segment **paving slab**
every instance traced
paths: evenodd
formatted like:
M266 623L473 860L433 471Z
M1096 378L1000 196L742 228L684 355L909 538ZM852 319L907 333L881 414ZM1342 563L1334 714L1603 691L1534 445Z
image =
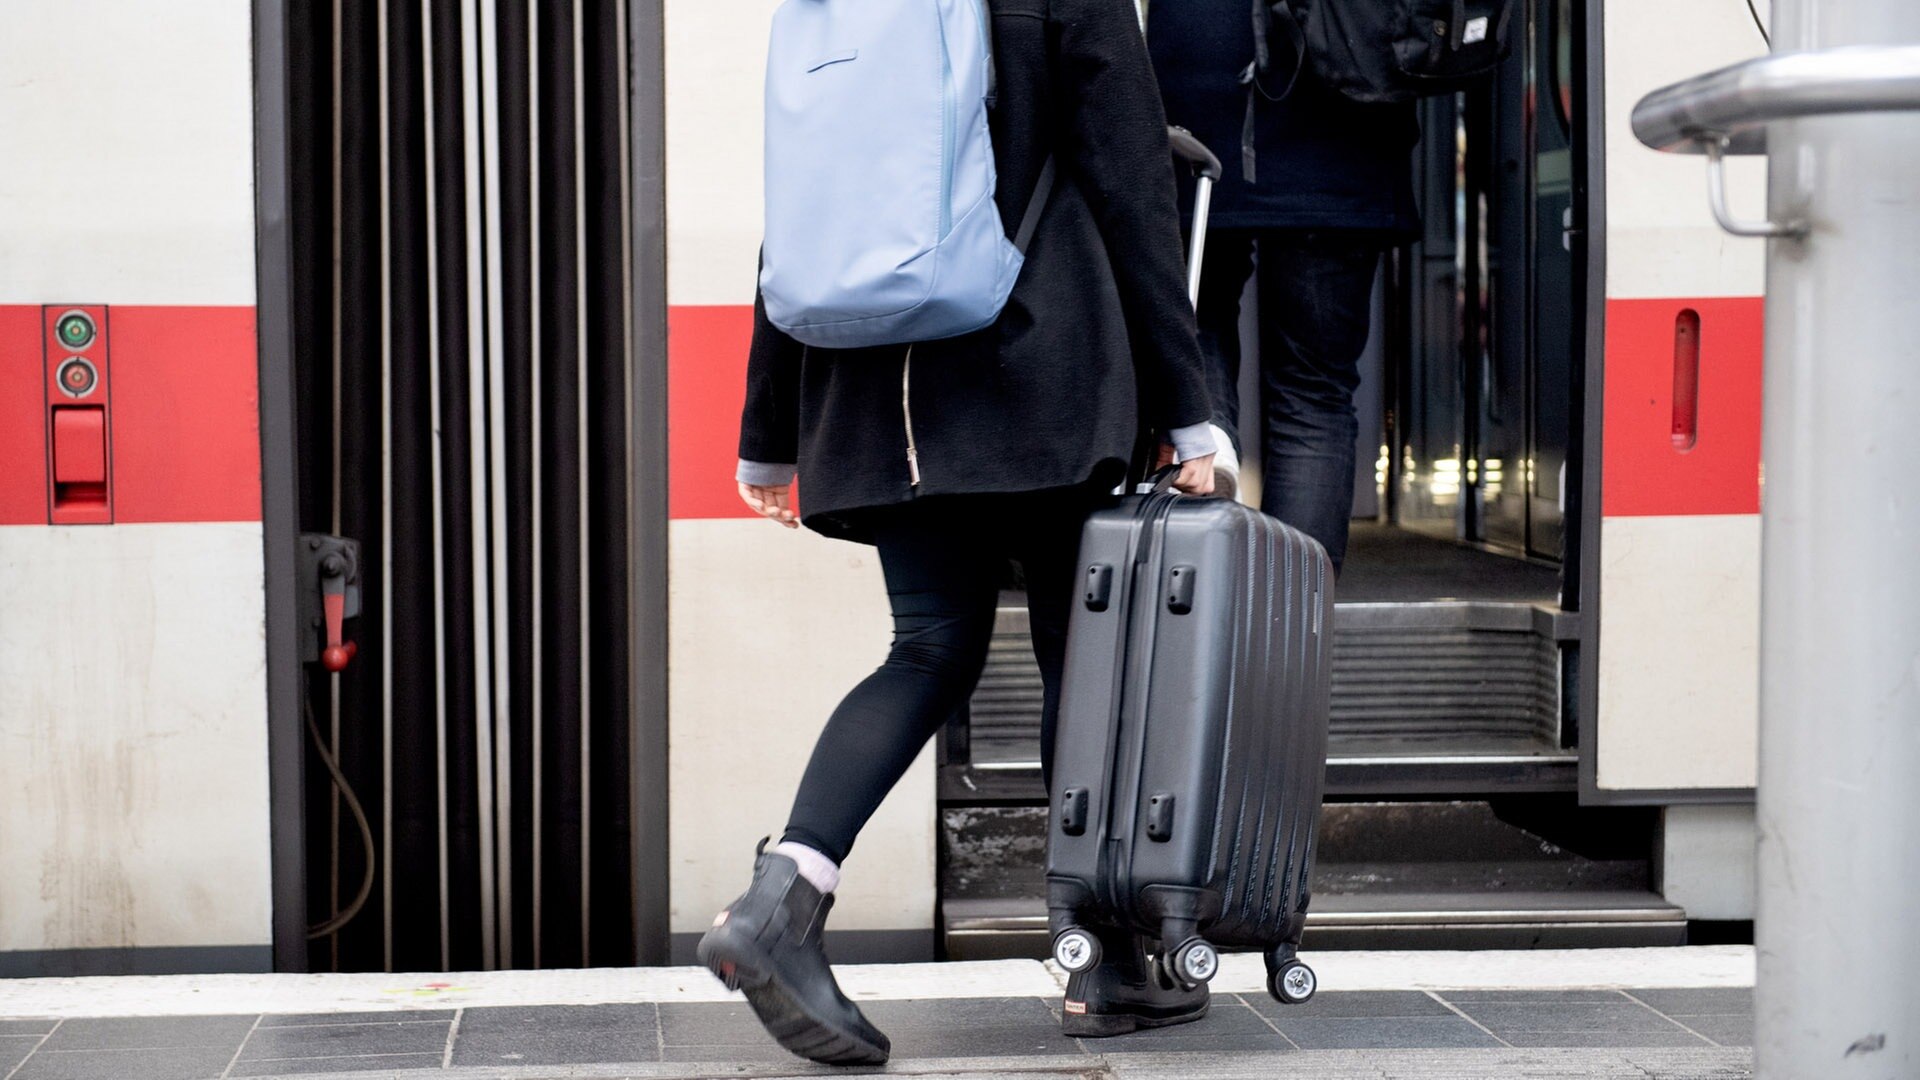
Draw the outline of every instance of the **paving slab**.
M1492 1048L1506 1045L1498 1038L1460 1016L1427 1017L1279 1019L1276 1023L1280 1031L1301 1049L1310 1050L1335 1049Z
M1688 1030L1720 1046L1751 1047L1754 1042L1755 1027L1753 1016L1749 1015L1711 1015L1703 1016L1687 1015L1673 1017L1676 1021Z
M1430 993L1419 991L1350 991L1321 993L1303 1004L1282 1004L1263 992L1237 995L1247 1005L1266 1016L1277 1018L1443 1017L1456 1015L1447 1005Z
M452 1022L448 1020L418 1021L389 1021L383 1022L265 1028L255 1028L238 1055L241 1061L351 1057L374 1055L423 1054L443 1055L447 1046Z
M1577 1032L1662 1033L1681 1030L1673 1020L1635 1002L1620 999L1614 1002L1534 1002L1506 1001L1482 1003L1456 1002L1462 1012L1497 1035L1524 1032Z
M1229 1053L1278 1053L1292 1051L1296 1047L1265 1017L1251 1009L1238 995L1217 997L1212 1003L1207 1016L1194 1023L1103 1038L1081 1038L1078 1045L1089 1054L1107 1056L1140 1052Z
M1755 1002L1752 988L1634 988L1622 992L1635 999L1670 1016L1735 1015L1751 1015Z
M1502 1040L1516 1047L1644 1048L1653 1047L1695 1047L1712 1045L1709 1041L1683 1029L1676 1028L1665 1031L1622 1031L1600 1030L1536 1032L1501 1032Z
M166 1048L39 1051L28 1057L11 1076L10 1080L111 1080L115 1078L146 1080L218 1080L231 1064L234 1051L199 1047L170 1047Z
M24 1018L22 1019L0 1020L0 1036L43 1036L51 1032L59 1021L51 1018Z
M312 1076L318 1070L335 1075L347 1074L434 1075L443 1062L440 1054L398 1054L392 1055L236 1062L222 1077Z
M256 1017L248 1015L216 1016L126 1017L92 1017L68 1019L48 1036L40 1052L93 1050L223 1049L231 1057L255 1026Z
M44 1035L15 1034L11 1035L0 1034L0 1077L6 1076L44 1041Z
M333 1025L405 1020L414 1021L442 1020L452 1022L457 1012L452 1009L425 1009L403 1011L331 1012L263 1015L259 1024L260 1028Z

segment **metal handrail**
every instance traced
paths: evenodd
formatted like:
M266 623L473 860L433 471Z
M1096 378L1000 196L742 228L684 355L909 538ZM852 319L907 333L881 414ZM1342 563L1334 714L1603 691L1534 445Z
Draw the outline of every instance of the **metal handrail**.
M1865 112L1920 110L1920 45L1892 46L1853 46L1761 57L1662 88L1645 96L1632 111L1632 128L1639 141L1656 150L1701 154L1716 143L1728 154L1765 154L1765 124L1798 117Z
M1920 110L1920 45L1838 47L1814 52L1780 54L1747 61L1656 90L1637 103L1630 120L1637 139L1654 150L1708 155L1710 205L1717 222L1733 235L1756 237L1792 237L1808 231L1803 220L1747 222L1734 219L1726 205L1723 157L1731 154L1766 154L1766 125L1774 121L1836 114Z

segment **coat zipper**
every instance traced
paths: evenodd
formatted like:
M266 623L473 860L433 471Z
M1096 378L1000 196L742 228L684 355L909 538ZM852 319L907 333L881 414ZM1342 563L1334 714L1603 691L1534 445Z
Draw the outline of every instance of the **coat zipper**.
M917 488L921 481L916 444L913 431L910 398L910 376L913 347L909 344L903 364L902 391L902 406L906 443L906 457L911 488Z

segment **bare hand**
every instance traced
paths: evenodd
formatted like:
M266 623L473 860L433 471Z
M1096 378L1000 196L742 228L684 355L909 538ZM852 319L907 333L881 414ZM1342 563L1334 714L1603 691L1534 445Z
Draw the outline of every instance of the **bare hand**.
M1173 486L1178 490L1191 495L1204 496L1212 494L1215 487L1214 454L1209 454L1202 457L1190 459L1180 464L1180 472L1173 482Z
M1215 486L1215 476L1213 466L1215 455L1209 454L1203 457L1190 459L1179 464L1180 472L1173 482L1174 488L1188 494L1202 496L1213 494ZM1160 446L1156 467L1163 468L1174 464L1174 447L1164 443Z
M738 483L740 497L755 513L790 528L798 528L798 518L791 508L791 485L766 486Z

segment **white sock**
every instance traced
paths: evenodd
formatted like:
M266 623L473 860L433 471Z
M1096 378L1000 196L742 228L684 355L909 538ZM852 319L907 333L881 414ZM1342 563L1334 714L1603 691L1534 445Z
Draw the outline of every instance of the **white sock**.
M796 863L799 873L823 895L832 894L837 887L840 877L839 867L830 857L806 845L794 842L783 841L771 847L770 852L788 857Z

